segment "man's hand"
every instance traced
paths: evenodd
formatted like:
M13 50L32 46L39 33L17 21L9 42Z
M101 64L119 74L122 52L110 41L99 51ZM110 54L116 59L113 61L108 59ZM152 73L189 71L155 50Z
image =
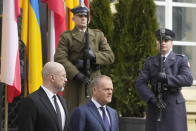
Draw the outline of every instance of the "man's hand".
M167 83L168 82L166 73L164 72L159 72L158 75L158 81L162 83Z
M91 58L89 59L95 61L96 57L92 50L91 49L87 51L86 54L88 58Z
M166 105L164 101L160 101L160 103L157 99L157 98L154 97L150 99L149 102L153 105L159 109L165 109L166 107Z
M82 73L78 73L75 77L76 80L87 85L90 83L90 79L83 74Z

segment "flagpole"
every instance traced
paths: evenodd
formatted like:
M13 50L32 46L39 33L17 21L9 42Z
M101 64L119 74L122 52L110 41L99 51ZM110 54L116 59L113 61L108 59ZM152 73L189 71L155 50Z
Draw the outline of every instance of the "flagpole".
M51 41L50 39L51 33L50 29L51 31L51 12L48 8L48 28L47 39L48 45L47 43L48 47L47 53L48 55L47 56L47 60L50 61L51 61L51 54L50 56L51 51L50 53L51 47L51 43L50 45Z
M27 51L27 47L25 45L24 52L25 53L24 60L24 96L25 98L28 94L28 88L27 75L27 57L28 55L26 49Z
M5 112L4 121L4 131L8 131L8 107L7 94L7 83L5 86L5 109L4 114Z

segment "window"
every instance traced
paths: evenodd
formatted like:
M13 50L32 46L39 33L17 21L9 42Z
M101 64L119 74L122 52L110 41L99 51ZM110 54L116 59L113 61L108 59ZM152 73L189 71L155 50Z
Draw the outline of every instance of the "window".
M193 23L196 21L196 16L194 15L196 12L196 0L155 0L155 3L157 7L156 11L157 19L159 24L159 28L164 27L171 29L175 32L176 36L176 37L173 43L174 43L173 51L176 53L180 54L184 54L188 57L194 79L194 80L193 84L196 85L196 67L196 56L196 24Z

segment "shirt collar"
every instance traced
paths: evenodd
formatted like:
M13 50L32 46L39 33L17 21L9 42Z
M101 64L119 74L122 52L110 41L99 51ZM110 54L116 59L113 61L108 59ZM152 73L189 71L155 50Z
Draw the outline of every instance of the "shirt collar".
M102 106L94 99L92 97L91 100L99 110L100 107L102 107L106 108L106 105Z
M165 57L165 61L172 50L171 49L168 53L161 57Z
M81 32L85 32L86 31L86 27L84 30L82 30L77 27L76 28L77 30Z
M46 93L49 98L53 98L54 95L57 95L55 94L42 85L41 86Z
M87 30L85 29L86 30L81 30L79 29L80 32L85 32Z

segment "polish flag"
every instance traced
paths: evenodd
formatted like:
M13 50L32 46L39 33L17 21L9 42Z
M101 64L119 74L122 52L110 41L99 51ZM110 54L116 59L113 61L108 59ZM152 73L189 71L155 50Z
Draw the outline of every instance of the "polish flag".
M20 13L19 0L4 0L3 3L3 14L2 31L1 60L1 82L2 82L8 85L8 98L7 98L10 103L13 101L14 97L19 96L21 93L21 84L20 71L19 52L18 29L17 31L17 17L19 14Z
M50 41L49 39L50 43L50 61L54 61L54 54L60 38L60 35L67 29L66 26L65 9L64 1L62 0L42 0L42 2L44 2L48 4L48 8L50 9L50 16L51 16L49 21L50 23L50 28L49 32L50 36L49 35Z
M90 14L90 4L89 0L84 0L85 7L86 6L89 10L89 22L91 17Z
M54 56L60 37L60 36L66 29L67 31L66 24L65 9L65 5L63 0L42 0L42 2L44 2L48 4L48 8L50 9L50 18L49 23L50 27L49 32L49 36L50 40L49 38L50 51L49 56L50 54L50 61L54 61ZM62 96L63 96L63 92L59 92L58 94Z

